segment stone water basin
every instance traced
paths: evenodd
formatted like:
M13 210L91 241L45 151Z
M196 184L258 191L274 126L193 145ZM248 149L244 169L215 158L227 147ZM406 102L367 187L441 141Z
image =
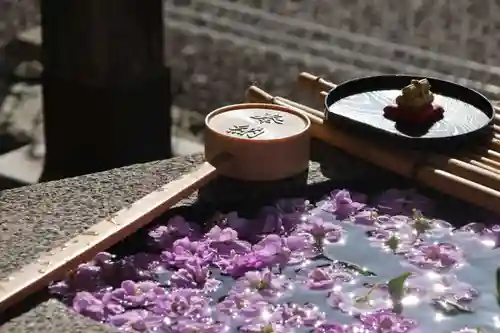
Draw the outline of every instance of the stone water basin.
M98 254L92 262L81 265L63 281L55 282L49 289L78 313L125 332L193 333L210 332L300 333L305 332L330 333L464 333L500 331L500 308L497 297L497 269L500 265L500 251L497 247L500 233L500 226L471 223L455 229L450 222L436 218L438 209L433 201L412 190L389 190L373 197L342 190L334 190L318 202L311 203L303 199L284 199L271 206L264 207L250 219L241 217L235 212L220 214L207 221L188 221L182 216L173 217L167 223L151 227L138 238L143 246L140 252L124 256L106 252Z

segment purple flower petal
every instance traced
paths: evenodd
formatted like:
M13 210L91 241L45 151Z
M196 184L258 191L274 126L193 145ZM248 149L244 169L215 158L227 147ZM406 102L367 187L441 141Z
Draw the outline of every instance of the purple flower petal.
M366 314L360 314L360 320L363 326L369 330L376 332L405 333L409 332L418 326L415 321L405 318L392 312L385 310L375 312Z
M230 291L230 295L232 294L256 293L263 297L265 300L278 298L290 288L290 281L285 278L286 277L276 275L267 270L260 271L252 271L248 272L241 278L237 280Z
M325 211L330 212L334 214L340 219L345 219L351 216L361 210L366 206L364 203L355 201L351 198L351 194L346 190L339 190L331 193L329 197L321 204L320 208Z
M102 321L105 317L105 313L104 304L98 299L88 292L78 292L73 300L73 309L77 312L81 314L97 321Z
M417 247L409 251L406 255L406 259L412 264L423 269L446 270L458 264L463 258L461 251L454 245L446 243L440 243L442 244L422 245Z

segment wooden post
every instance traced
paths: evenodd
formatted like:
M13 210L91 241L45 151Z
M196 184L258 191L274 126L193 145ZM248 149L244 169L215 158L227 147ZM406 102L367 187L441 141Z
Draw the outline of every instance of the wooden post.
M42 48L44 105L44 113L47 149L46 161L42 180L51 180L94 172L136 163L171 157L170 118L171 95L168 69L164 67L163 48L163 37L162 0L41 0L43 44Z

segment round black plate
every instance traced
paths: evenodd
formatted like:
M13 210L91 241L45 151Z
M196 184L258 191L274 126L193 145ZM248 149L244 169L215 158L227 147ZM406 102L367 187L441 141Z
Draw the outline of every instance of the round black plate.
M423 79L424 77L405 75L382 75L355 79L344 83L331 90L326 98L326 117L328 121L355 126L373 133L419 144L436 144L464 139L476 134L490 125L494 117L494 109L491 103L481 94L473 90L451 82L432 78L427 78L431 85L431 90L435 96L434 104L441 106L444 110L444 118L435 123L422 127L405 128L384 117L384 108L395 104L395 100L402 88L408 85L412 79Z

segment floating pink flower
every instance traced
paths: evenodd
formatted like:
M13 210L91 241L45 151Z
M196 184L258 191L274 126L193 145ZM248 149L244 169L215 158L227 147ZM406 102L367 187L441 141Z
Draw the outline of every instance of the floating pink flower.
M116 256L107 252L98 252L92 261L98 266L105 270L107 269L112 270L114 265L114 261L116 257Z
M376 213L372 210L364 210L355 214L352 219L355 224L367 226L372 226L377 224L377 218Z
M224 274L230 275L234 277L240 277L245 273L252 270L276 267L282 268L289 262L292 252L288 246L300 246L300 239L290 239L291 243L277 235L272 234L265 237L259 242L252 247L251 251L241 254L231 251L228 256L221 256L213 263L220 268Z
M325 240L332 243L337 242L341 239L342 235L342 228L334 223L324 221L324 220L317 216L310 216L306 222L298 226L298 232L304 232L310 234L316 241L320 241Z
M207 242L212 249L216 251L217 254L223 256L228 254L233 251L238 254L250 252L251 246L248 242L246 242L238 239L238 232L233 229L228 227L223 229L218 226L214 226L206 235Z
M266 299L273 299L280 296L290 288L290 282L284 277L273 274L270 270L266 269L262 271L252 271L248 272L241 278L236 281L229 294L242 293L246 293L250 292L257 293Z
M351 197L351 194L346 190L338 190L332 192L328 198L320 205L320 209L335 214L339 219L344 219L354 214L362 209L366 206L364 203L354 201Z
M373 246L388 250L392 250L395 254L403 254L415 248L414 247L419 245L422 241L415 236L414 229L410 225L406 224L406 225L398 227L392 226L381 226L367 232L368 238ZM393 241L397 242L397 247L393 249L390 248L389 243Z
M290 250L290 254L289 259L287 265L295 265L303 262L304 260L312 258L319 254L318 248L314 246L314 239L310 235L306 234L299 234L297 235L291 235L287 237L282 237L284 247Z
M220 269L223 274L231 276L235 278L241 277L247 272L268 267L266 262L257 256L252 252L245 254L240 255L233 252L228 256L223 258L219 258L214 264Z
M235 331L250 333L289 333L306 331L312 333L414 333L430 329L431 321L418 330L414 321L393 312L393 297L400 295L403 314L411 314L423 307L437 305L463 307L464 312L479 294L470 284L458 280L452 268L469 269L460 265L466 253L471 265L494 263L496 250L490 249L499 244L500 226L473 224L456 231L447 221L423 218L419 210L427 212L432 205L429 200L413 191L390 190L378 197L375 207L366 206L367 200L343 189L332 193L314 208L304 199L285 199L272 206L265 207L251 220L241 217L235 212L220 215L204 224L193 224L180 217L173 218L165 225L150 229L147 241L156 245L151 253L136 253L119 259L107 252L98 253L93 260L80 266L65 279L52 285L49 289L71 303L76 312L129 333L143 332L184 333L227 333ZM376 253L373 260L390 260L389 265L381 265L379 270L394 268L395 273L380 271L378 277L366 277L341 262L335 263L330 260L360 260L364 266L370 259L370 253L352 253L348 251L366 251L366 246ZM400 264L411 273L401 286L387 283L387 277L400 271L394 264ZM329 316L351 323L346 325L327 320ZM476 329L464 328L453 333L475 333ZM327 253L323 254L323 244L338 242L327 247ZM369 242L357 250L357 241ZM211 230L201 235L201 225ZM343 238L345 232L352 232L352 237ZM430 240L437 240L442 243L430 244ZM324 309L325 303L332 309Z
M196 258L194 258L189 260L185 263L184 267L174 272L174 273L171 277L170 282L171 286L176 288L201 289L207 291L212 291L216 289L220 285L220 281L210 278L210 273L209 266L204 264Z
M102 290L107 288L108 286L104 280L101 267L92 262L88 262L90 263L80 264L75 271L70 272L65 280L52 284L49 288L52 293L64 296L70 295L77 291L81 291L84 290L93 292Z
M263 313L270 313L273 311L272 307L261 295L254 293L236 293L228 296L216 306L217 316L218 320L224 321L227 319L241 323L246 323L257 318L261 318Z
M378 226L368 232L368 238L372 241L381 242L385 242L394 235L397 235L401 242L402 243L413 244L415 241L415 232L410 223L410 218L403 216L395 216L381 215L376 217L377 223Z
M200 294L197 290L185 289L179 289L170 291L166 294L159 297L146 308L152 313L166 317L171 321L175 321L179 319L184 319L209 318L211 314L210 300L202 294Z
M249 271L259 269L276 267L283 268L289 261L292 252L286 245L283 239L277 235L269 235L253 246L251 251L243 254L239 254L234 251L230 252L229 256L222 256L214 263L220 268L224 274L230 275L234 277L239 277Z
M271 267L277 264L281 269L288 263L291 255L291 249L288 247L280 236L273 234L266 236L259 242L252 247L253 254L256 258L264 263L265 267ZM292 240L292 246L299 246L302 244L295 243L294 244Z
M413 320L402 317L402 316L386 310L369 313L361 314L360 319L362 324L369 332L386 333L405 333L410 332L417 327L417 323Z
M149 236L153 243L161 249L169 248L176 239L186 237L190 238L199 236L199 227L191 223L186 221L183 217L179 216L175 216L168 221L167 225L160 225L149 231Z
M278 307L275 312L279 317L281 322L284 326L294 328L309 327L313 327L317 326L324 321L325 317L325 313L319 310L319 308L311 304L302 305L294 304L283 304Z
M158 285L160 284L150 281L144 281L136 283L129 280L121 282L121 287L116 289L109 293L106 293L103 297L103 301L119 304L127 308L145 306L153 302L159 296L165 294L165 290Z
M409 251L406 255L406 259L412 264L420 268L427 269L442 270L451 268L458 264L462 259L463 257L460 250L452 244L444 243L438 243L440 244L421 245Z
M204 265L211 263L215 258L217 252L213 249L210 248L208 243L201 241L191 241L189 238L185 237L175 241L172 246L172 250L163 251L161 255L161 260L169 265L180 268L184 267L189 260L193 260L195 259L199 261Z
M308 275L306 280L306 284L309 289L316 290L330 290L336 285L354 280L354 276L346 270L331 265L326 267L318 267L311 270Z
M74 295L75 292L84 290L93 292L102 293L108 291L111 287L109 286L116 283L117 277L122 277L119 271L120 266L115 261L115 256L106 252L101 252L95 255L93 260L87 263L81 264L73 271L68 274L67 275L65 280L56 282L49 286L50 292L64 297L68 297Z
M154 331L161 327L163 322L163 318L159 316L152 314L146 310L130 310L123 313L111 316L107 322L113 326L123 331L128 332L141 332Z
M85 291L77 292L73 300L73 308L76 312L88 317L92 319L97 321L101 321L105 318L108 313L109 309L111 313L120 313L125 311L124 307L108 309L105 305L101 300L97 298L91 293Z

